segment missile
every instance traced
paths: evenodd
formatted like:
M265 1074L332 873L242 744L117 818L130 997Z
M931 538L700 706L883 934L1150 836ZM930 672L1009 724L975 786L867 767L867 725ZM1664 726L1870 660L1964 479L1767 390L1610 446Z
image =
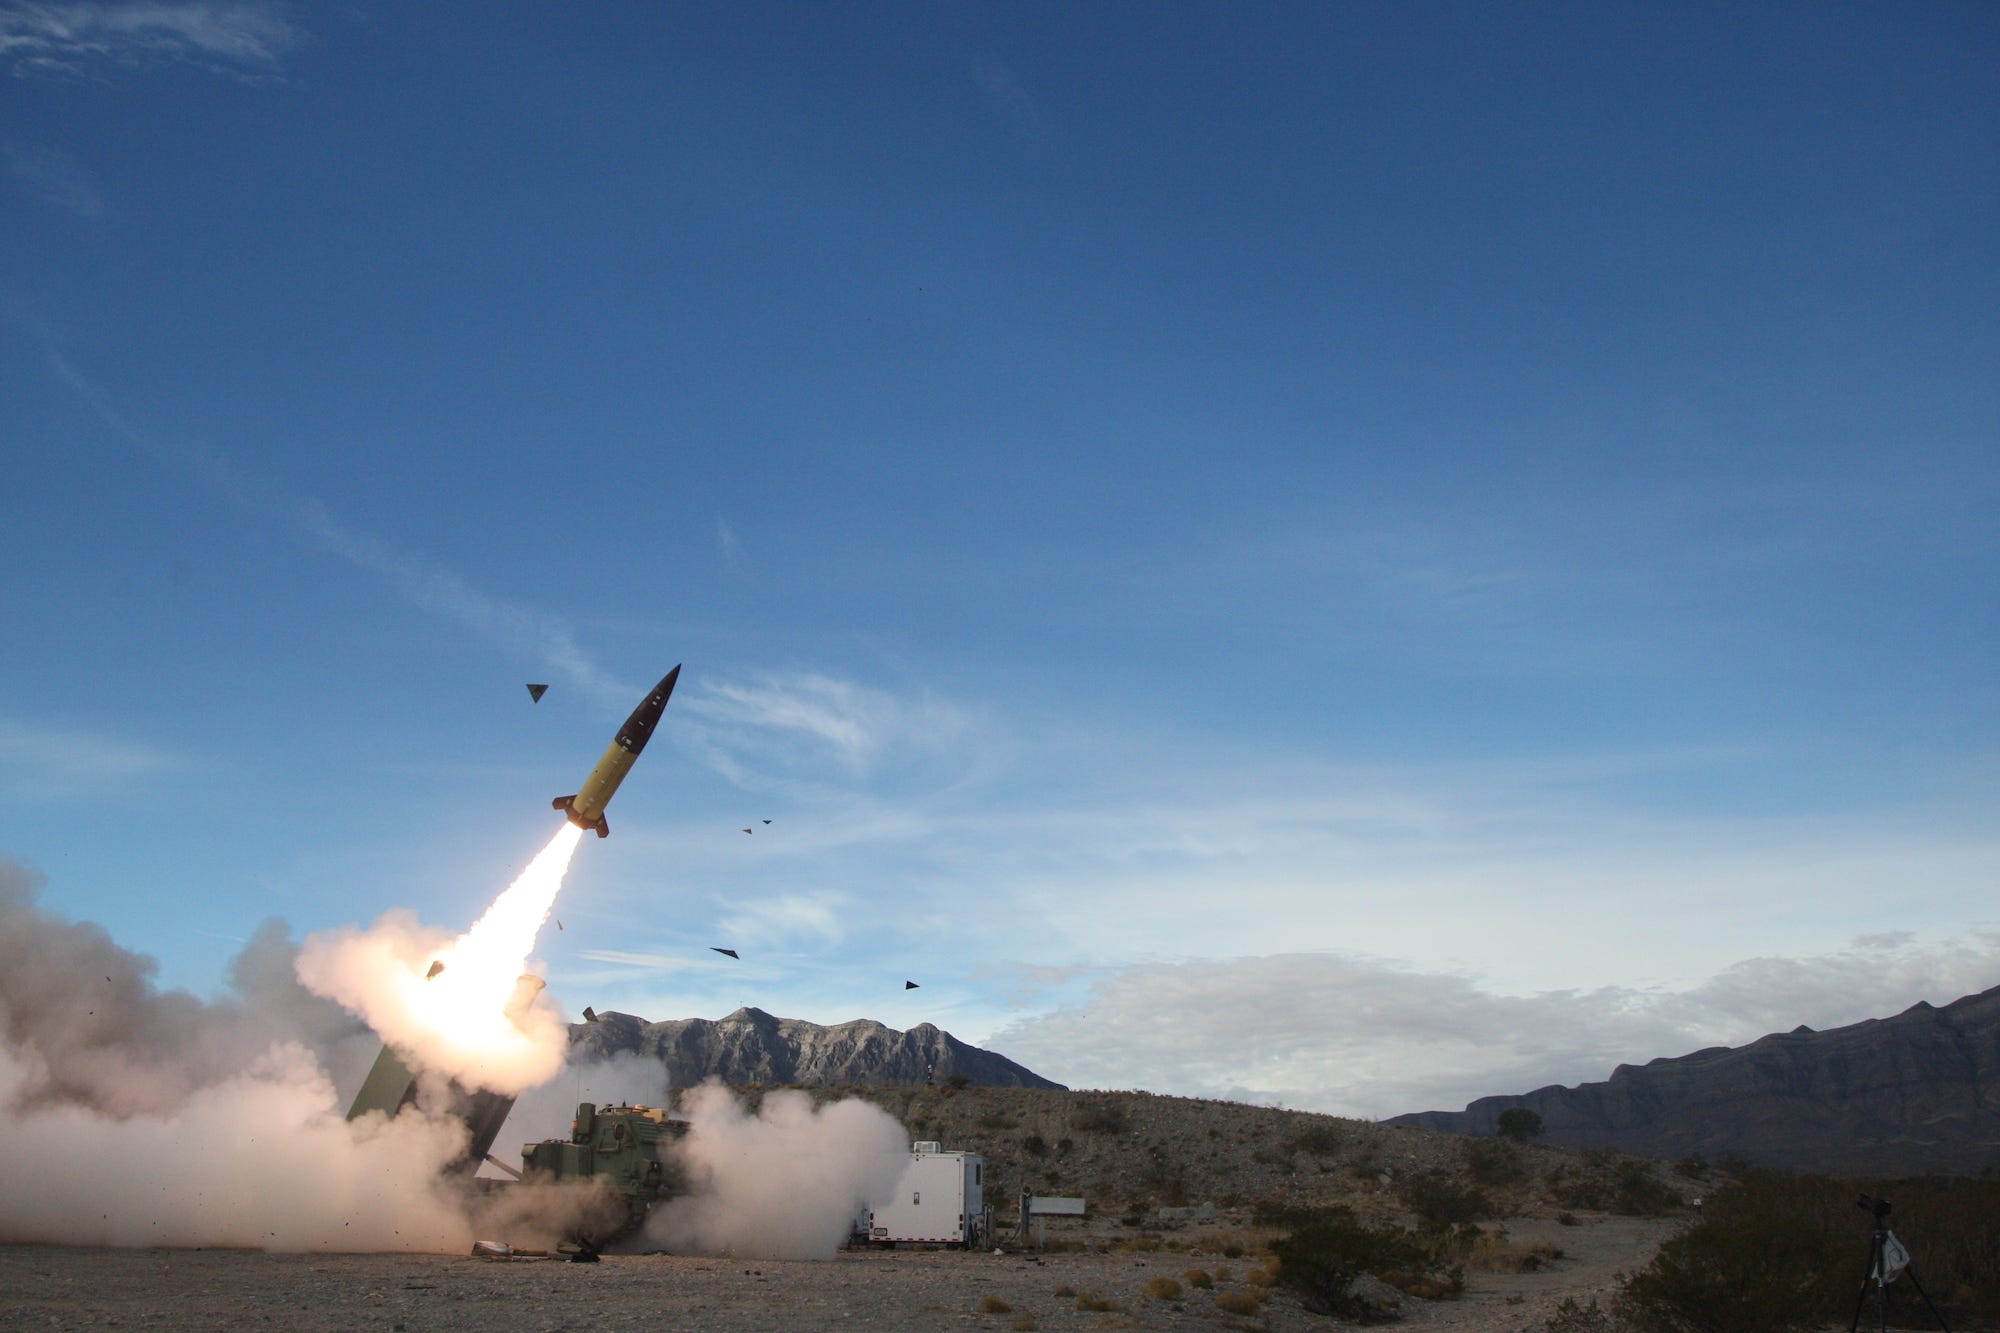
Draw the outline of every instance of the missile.
M677 681L680 665L675 666L631 714L576 794L554 798L551 807L565 812L568 821L584 829L594 829L600 838L609 836L603 811L651 737Z

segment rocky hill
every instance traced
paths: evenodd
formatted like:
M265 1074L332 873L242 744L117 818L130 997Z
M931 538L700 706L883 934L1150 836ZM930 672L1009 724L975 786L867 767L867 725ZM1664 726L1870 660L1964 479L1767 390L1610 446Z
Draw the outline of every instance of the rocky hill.
M1520 1106L1540 1115L1548 1144L1606 1148L1659 1159L1740 1159L1761 1165L1861 1175L1976 1174L2000 1167L2000 986L1938 1008L1922 1002L1898 1015L1820 1032L1803 1027L1737 1048L1712 1048L1635 1067L1620 1065L1607 1081L1478 1099L1459 1112L1422 1112L1386 1122L1478 1135L1491 1134L1501 1113Z
M997 1054L973 1047L928 1022L900 1032L872 1020L859 1019L831 1026L777 1017L747 1006L719 1020L690 1019L655 1022L612 1011L571 1027L572 1050L602 1058L628 1052L660 1059L674 1088L691 1087L712 1076L732 1085L922 1085L949 1081L996 1087L1062 1089L1059 1085Z

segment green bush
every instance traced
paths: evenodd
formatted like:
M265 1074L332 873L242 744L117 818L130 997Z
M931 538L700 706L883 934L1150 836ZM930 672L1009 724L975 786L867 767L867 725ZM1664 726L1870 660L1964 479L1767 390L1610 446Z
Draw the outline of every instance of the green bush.
M1954 1179L1863 1182L1746 1169L1739 1179L1707 1200L1699 1224L1663 1245L1652 1264L1626 1282L1619 1308L1644 1333L1705 1333L1708 1329L1814 1327L1852 1317L1868 1254L1871 1219L1853 1205L1862 1191L1893 1201L1892 1229L1910 1252L1927 1291L1956 1326L1968 1315L1989 1320L2000 1315L2000 1182ZM1890 1286L1891 1316L1929 1321L1919 1296L1905 1283Z
M1463 1152L1468 1170L1478 1185L1498 1186L1516 1183L1526 1178L1528 1172L1519 1149L1509 1143L1485 1139L1470 1138L1463 1141Z
M1423 1175L1410 1178L1401 1185L1400 1194L1405 1205L1426 1222L1445 1224L1460 1224L1492 1216L1495 1208L1488 1196L1478 1187L1463 1185L1448 1177L1439 1175Z
M1702 1333L1732 1329L1783 1330L1816 1328L1838 1319L1843 1304L1851 1305L1856 1289L1856 1262L1842 1263L1843 1251L1850 1249L1854 1228L1832 1229L1815 1185L1801 1178L1764 1177L1748 1187L1723 1191L1711 1201L1700 1224L1665 1242L1651 1263L1625 1283L1622 1311L1646 1333Z
M1278 1259L1278 1281L1297 1291L1308 1311L1351 1318L1367 1318L1374 1308L1354 1298L1349 1290L1355 1280L1365 1274L1420 1271L1429 1268L1431 1260L1424 1247L1399 1228L1364 1226L1347 1217L1312 1221L1271 1246Z
M1502 1137L1518 1142L1541 1137L1544 1132L1544 1124L1539 1114L1528 1108L1516 1107L1502 1112L1496 1120L1496 1133Z
M1048 1146L1044 1138L1038 1133L1031 1133L1022 1140L1022 1148L1024 1152L1036 1157L1041 1157L1046 1155L1048 1151Z

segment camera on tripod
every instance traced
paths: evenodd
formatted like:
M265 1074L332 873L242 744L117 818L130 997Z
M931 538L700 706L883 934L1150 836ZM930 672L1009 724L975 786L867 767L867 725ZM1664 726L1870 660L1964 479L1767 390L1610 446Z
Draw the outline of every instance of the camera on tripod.
M1876 1199L1864 1193L1857 1198L1857 1207L1869 1212L1878 1219L1885 1219L1893 1209L1889 1201L1882 1199Z

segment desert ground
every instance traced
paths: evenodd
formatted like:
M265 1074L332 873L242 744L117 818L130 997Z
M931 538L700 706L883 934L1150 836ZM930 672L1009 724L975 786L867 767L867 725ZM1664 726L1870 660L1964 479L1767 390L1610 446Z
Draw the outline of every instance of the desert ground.
M122 1250L18 1245L0 1247L0 1328L78 1328L379 1330L383 1333L644 1328L730 1333L778 1329L939 1330L1263 1329L1274 1333L1334 1327L1336 1322L1307 1312L1282 1288L1274 1289L1254 1316L1231 1314L1216 1303L1221 1292L1252 1292L1251 1263L1195 1253L848 1251L827 1262L738 1260L657 1255L608 1256L596 1265L549 1260L490 1260L458 1255L273 1254L238 1250ZM1470 1273L1468 1292L1452 1301L1405 1300L1402 1327L1503 1333L1540 1328L1564 1296L1583 1302L1608 1295L1618 1275L1643 1264L1678 1222L1588 1215L1572 1228L1527 1219L1510 1225L1512 1235L1559 1244L1566 1256L1536 1273ZM1181 1282L1180 1299L1161 1299L1146 1290L1160 1276ZM1195 1268L1221 1278L1212 1289L1193 1289L1184 1276Z

